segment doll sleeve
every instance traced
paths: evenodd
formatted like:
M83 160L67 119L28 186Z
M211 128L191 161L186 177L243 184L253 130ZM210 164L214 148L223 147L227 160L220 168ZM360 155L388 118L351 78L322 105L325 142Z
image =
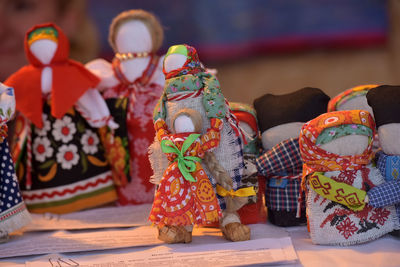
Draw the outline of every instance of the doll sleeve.
M223 121L221 119L215 118L210 119L211 126L204 135L201 136L201 144L202 148L204 151L208 151L214 149L219 146L220 138L220 132L222 129L223 125Z
M203 98L203 105L205 109L208 118L216 118L223 119L226 115L226 107L225 98L222 93L220 87L219 81L217 80L216 76L210 74L203 78L204 85Z
M156 134L157 138L160 142L163 140L164 140L168 139L168 135L170 135L170 133L168 129L168 127L163 119L159 119L154 123L154 127Z
M256 159L256 164L258 172L265 176L276 175L283 173L292 173L301 172L303 162L302 162L299 148L298 139L290 139L285 142L277 145L271 149L265 152Z
M118 124L114 122L114 121L104 100L100 94L96 89L90 89L85 92L85 94L81 96L76 104L76 107L80 114L85 118L89 125L95 128L99 128L107 125L111 128L114 129L118 128Z
M393 181L386 182L377 186L376 186L367 192L368 200L369 198L368 204L376 208L384 207L390 205L399 204L400 202L400 180L391 180Z
M115 77L114 72L112 68L112 64L105 60L100 58L91 61L85 64L85 68L86 68L95 75L100 78L100 81L96 88L100 91L103 91L109 88L111 88L119 84L119 80Z

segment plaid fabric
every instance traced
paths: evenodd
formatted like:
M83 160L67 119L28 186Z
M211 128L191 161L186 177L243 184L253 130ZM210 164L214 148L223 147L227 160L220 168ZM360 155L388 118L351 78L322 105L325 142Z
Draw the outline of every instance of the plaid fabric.
M300 189L302 169L302 165L303 163L300 154L298 138L291 138L280 143L260 156L256 160L256 165L259 172L267 177L266 198L266 203L268 208L279 211L281 210L292 211L296 211ZM305 201L302 201L301 209L305 209Z
M400 180L394 180L382 184L375 187L368 191L367 193L369 200L369 204L374 207L377 208L383 207L396 204L396 210L400 222Z

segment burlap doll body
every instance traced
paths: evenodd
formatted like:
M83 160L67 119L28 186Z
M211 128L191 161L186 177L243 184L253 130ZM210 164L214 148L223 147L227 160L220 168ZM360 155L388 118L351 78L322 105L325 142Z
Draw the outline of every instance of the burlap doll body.
M162 150L167 156L169 164L161 180L156 193L149 219L159 227L159 239L169 243L176 243L180 242L187 243L191 241L191 234L193 225L209 225L216 222L222 215L215 192L202 166L202 161L206 152L214 149L218 146L220 139L220 131L223 125L221 120L215 118L216 122L214 128L208 129L204 136L198 133L202 126L202 119L199 113L191 109L184 109L177 113L173 121L174 128L172 134L162 119L158 119L155 124L155 128L157 135L157 139L161 142Z
M376 154L376 164L381 173L387 182L375 187L367 192L368 202L372 206L378 208L382 208L386 206L396 205L397 214L400 222L400 134L400 86L386 86L380 86L370 90L367 95L368 102L374 111L376 124L378 131L378 135L382 150ZM400 237L400 231L396 229L392 234Z
M256 195L252 195L247 198L247 200L243 199L243 206L238 211L242 223L247 224L257 223L266 221L266 209L264 203L265 179L259 175L256 166L256 159L260 152L261 146L260 148L259 130L257 124L257 120L256 113L253 107L244 103L230 102L230 107L233 113L237 118L241 129L247 142L244 145L243 152L245 168L244 169L243 174L239 188L253 188L257 193Z
M10 151L7 140L7 131L8 131L6 122L12 118L15 110L15 98L13 88L8 87L0 83L0 159L1 157L0 169L0 243L7 241L8 234L15 231L29 223L31 219L21 195L18 183L18 180L14 170L14 164L12 160Z
M165 80L162 70L162 59L156 54L162 44L163 38L163 30L159 21L149 12L142 10L129 10L123 12L114 18L110 26L109 42L115 53L112 65L103 60L96 60L86 65L90 70L99 75L102 80L98 88L103 91L103 95L112 110L119 112L124 108L120 117L119 124L127 126L125 131L116 132L114 138L120 139L125 148L125 153L119 148L122 154L119 159L110 159L113 161L120 160L123 165L123 156L129 154L130 159L126 166L119 168L126 171L122 174L121 183L118 189L119 205L136 204L152 202L154 195L154 185L149 182L149 177L153 174L147 154L148 147L153 141L155 135L152 117L154 108L162 93ZM128 177L129 181L124 181L124 177ZM126 130L129 136L126 141Z
M185 45L178 45L170 48L164 61L164 72L166 76L166 82L163 95L156 107L154 114L154 121L160 118L165 120L166 124L171 127L171 118L180 110L186 108L190 108L199 112L203 119L203 126L201 132L203 135L207 129L213 127L211 118L219 118L224 122L221 132L221 140L219 145L213 152L217 160L222 167L230 176L226 190L218 193L218 199L224 214L221 224L222 229L228 239L236 241L241 240L246 240L250 238L249 228L241 224L238 216L233 209L225 210L225 198L220 195L232 194L231 191L236 191L239 185L244 167L243 160L242 142L236 119L231 113L228 104L221 92L217 78L213 75L205 71L199 60L196 50L192 47ZM158 183L162 176L167 164L162 154L159 144L156 139L155 143L150 149L150 159L154 171L153 182ZM205 164L204 168L214 188L217 190L217 184L221 184L210 171L210 167ZM232 229L226 232L227 228Z
M268 218L271 223L280 226L293 226L305 224L306 220L305 215L305 206L304 201L299 205L300 190L302 167L302 162L299 149L298 138L302 125L307 121L324 112L330 98L319 89L307 87L285 95L277 95L267 94L255 100L254 105L257 112L258 120L262 136L263 153L257 158L256 162L257 168L260 174L265 176L266 180L266 189L265 193L266 205L268 209Z
M349 245L363 243L376 239L396 228L398 223L394 206L390 206L383 208L374 208L364 203L365 191L384 182L384 179L377 168L373 167L370 163L372 155L372 144L375 131L375 124L373 118L367 111L359 110L352 110L348 111L340 111L323 114L305 124L302 129L299 140L302 157L304 162L303 171L304 184L307 188L307 218L312 242L316 244L339 245Z
M44 24L33 27L26 35L25 46L28 60L30 64L22 68L5 81L15 89L16 101L16 109L21 113L16 119L16 133L13 151L13 157L16 162L16 169L24 199L30 211L40 213L46 212L65 213L102 205L116 200L116 193L110 170L104 155L104 149L102 145L96 128L108 125L114 128L119 126L113 122L102 96L94 88L99 80L79 63L68 59L69 43L62 30L53 24Z

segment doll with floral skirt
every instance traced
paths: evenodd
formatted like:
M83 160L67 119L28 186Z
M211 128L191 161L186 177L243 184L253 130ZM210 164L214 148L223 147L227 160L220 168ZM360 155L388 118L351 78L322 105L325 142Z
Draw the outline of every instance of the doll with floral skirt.
M12 160L10 151L7 140L7 126L6 122L10 120L14 114L15 108L15 97L13 88L8 87L1 83L0 84L0 156L1 160L0 169L0 243L7 241L8 237L8 234L13 232L24 226L30 222L31 218L27 210L20 191L17 178L14 169L14 164Z
M104 148L100 140L97 129L106 126L117 128L117 124L113 121L106 104L97 90L93 89L97 86L99 79L87 70L78 62L68 59L69 43L63 31L56 24L48 23L35 26L27 32L25 39L25 49L29 64L23 67L7 79L6 84L15 88L16 108L20 115L16 119L15 139L12 151L23 197L30 211L38 213L50 212L55 213L66 213L98 206L115 201L117 197L110 169L104 155Z
M372 149L373 139L375 132L375 122L367 110L347 110L325 113L306 123L302 128L299 139L300 150L303 161L303 184L307 189L307 218L312 242L317 244L338 245L350 245L364 243L378 238L399 227L394 205L381 208L375 208L365 203L364 199L368 190L384 182L384 178L377 169L370 162L373 156Z
M192 241L192 229L194 224L201 225L207 225L217 222L222 215L215 192L202 166L202 160L206 153L212 153L211 151L217 147L220 141L220 131L224 123L219 119L215 119L214 127L209 129L204 135L199 134L202 126L202 117L197 111L190 109L183 109L174 116L172 121L173 129L172 134L169 130L166 124L162 119L158 119L155 123L155 129L163 151L167 156L169 162L169 166L165 171L156 193L149 219L159 227L159 239L169 243L187 243Z
M86 64L86 67L101 78L98 88L103 94L112 112L120 114L117 121L122 127L115 132L114 139L118 143L118 147L111 146L110 150L121 151L109 161L120 161L120 167L116 170L120 184L117 189L118 193L118 202L122 205L132 204L151 203L154 196L154 185L149 182L149 177L153 174L147 154L147 149L154 139L154 132L152 116L154 108L162 93L165 80L162 70L162 58L156 54L163 42L163 30L161 24L153 14L142 9L126 10L114 18L110 26L109 35L109 42L115 53L115 56L111 64L104 60L98 59Z

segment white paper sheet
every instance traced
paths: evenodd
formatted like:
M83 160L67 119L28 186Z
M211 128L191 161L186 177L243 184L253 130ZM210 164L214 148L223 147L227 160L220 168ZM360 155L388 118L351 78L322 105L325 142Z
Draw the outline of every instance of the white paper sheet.
M0 258L30 255L36 255L54 253L89 251L111 249L129 247L158 245L162 242L157 239L157 228L149 226L143 226L135 228L129 229L96 231L74 232L63 231L49 232L34 232L26 233L21 236L15 236L8 242L0 245Z
M151 204L145 204L143 205L116 207L112 207L100 208L60 215L47 213L43 214L32 214L32 223L25 228L24 231L60 230L94 229L97 228L126 227L149 225L148 217L151 209Z
M143 266L189 266L194 267L199 266L203 267L208 266L218 267L227 266L236 266L258 264L274 264L293 263L298 260L295 252L290 237L270 239L272 238L259 239L241 242L227 242L215 244L199 245L192 246L190 245L183 246L167 245L136 252L113 255L114 254L82 257L51 255L43 257L37 260L25 263L27 267L66 266L105 267L124 266L124 267Z

